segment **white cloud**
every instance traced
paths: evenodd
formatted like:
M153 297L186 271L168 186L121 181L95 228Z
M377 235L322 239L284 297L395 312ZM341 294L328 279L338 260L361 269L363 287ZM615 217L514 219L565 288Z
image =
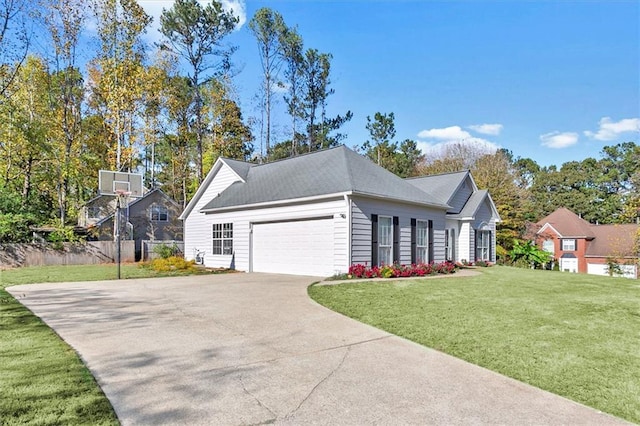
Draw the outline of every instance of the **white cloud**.
M139 3L148 15L152 17L153 21L147 29L147 33L145 36L148 40L153 42L160 40L160 35L159 31L160 25L160 19L163 9L169 9L173 6L174 0L138 0ZM228 11L232 10L234 15L239 18L239 22L235 29L238 30L246 23L246 9L245 0L219 0L224 10ZM210 3L210 0L197 0L203 7Z
M419 132L417 136L419 138L428 139L447 140L445 141L457 140L458 142L472 137L471 134L464 130L459 126L452 126L444 128L435 128L427 130L423 130Z
M542 143L542 145L551 148L559 149L568 147L576 144L578 140L579 136L576 132L563 132L555 131L548 133L544 134L539 137Z
M640 118L633 118L623 119L617 122L612 122L610 117L603 117L599 122L599 128L597 132L585 131L584 133L587 137L602 141L609 141L617 139L621 133L640 132Z
M469 125L468 128L476 132L481 134L492 135L499 135L503 128L503 124L485 124L473 125Z
M469 147L475 152L491 154L502 148L497 144L491 141L473 136L458 125L444 128L433 128L428 130L424 130L418 133L417 137L424 140L417 142L418 147L429 157L437 157L444 154L449 150L460 151L460 148Z

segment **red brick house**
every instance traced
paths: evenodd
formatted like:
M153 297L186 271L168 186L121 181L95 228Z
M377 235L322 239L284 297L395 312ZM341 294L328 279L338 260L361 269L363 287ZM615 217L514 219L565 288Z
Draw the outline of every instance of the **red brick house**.
M640 225L634 224L599 225L589 223L568 209L560 208L536 223L537 230L535 236L537 246L551 253L558 264L561 271L602 275L609 275L609 262L614 261L620 268L617 274L630 278L638 278L638 269L639 257L637 241L640 235Z

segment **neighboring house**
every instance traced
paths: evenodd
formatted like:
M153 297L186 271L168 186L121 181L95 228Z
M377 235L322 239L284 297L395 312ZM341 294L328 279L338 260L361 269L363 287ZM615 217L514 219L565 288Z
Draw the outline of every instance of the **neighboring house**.
M135 240L136 259L140 260L143 240L182 240L183 228L179 218L182 209L179 204L172 199L160 189L152 189L142 197L129 199L128 205L123 210L123 217L126 224L121 235L122 239ZM80 212L78 225L86 230L89 235L98 240L114 240L114 219L116 208L116 196L99 195L86 203Z
M636 241L640 225L632 224L599 225L591 224L566 208L559 208L548 216L537 222L536 241L538 246L552 254L561 271L602 275L609 275L609 263L618 264L622 273L625 277L638 278L638 250Z
M325 276L346 272L351 264L383 265L398 262L403 264L482 259L495 262L495 226L499 217L488 193L478 190L469 172L405 180L376 165L366 158L343 146L261 165L219 158L180 217L184 220L185 254L187 259L203 258L203 263L210 267L229 267L246 271Z

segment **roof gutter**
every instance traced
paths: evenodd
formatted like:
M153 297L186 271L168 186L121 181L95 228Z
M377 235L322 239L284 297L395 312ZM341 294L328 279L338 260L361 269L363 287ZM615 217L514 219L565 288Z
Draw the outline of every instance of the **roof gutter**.
M355 195L363 197L390 201L440 209L447 210L452 207L445 204L433 203L413 202L409 200L395 198L358 191L345 191L343 192L291 199L280 200L249 204L237 205L217 208L201 209L198 212L206 214L230 211L244 209L254 209L284 205L296 203L306 203L328 199L342 198Z
M284 205L296 203L307 203L327 199L343 198L346 195L350 195L350 192L339 192L341 193L326 194L314 196L298 198L296 199L290 199L271 201L249 204L243 204L218 208L200 209L199 213L214 213L237 210L244 209L254 209Z

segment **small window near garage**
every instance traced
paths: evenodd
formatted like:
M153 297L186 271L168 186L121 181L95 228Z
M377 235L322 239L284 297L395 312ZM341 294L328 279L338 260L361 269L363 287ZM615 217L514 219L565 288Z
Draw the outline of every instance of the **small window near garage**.
M217 224L213 224L213 246L212 253L215 255L233 255L233 223L219 223Z
M565 251L575 251L576 249L576 240L574 239L563 239L562 242L562 250Z
M168 209L167 207L158 205L152 205L150 211L150 217L151 221L162 222L167 222L169 214Z
M379 265L391 265L393 262L393 224L392 217L379 216L378 221L378 261Z
M428 254L428 248L429 244L428 237L428 221L416 220L416 263L429 263Z

